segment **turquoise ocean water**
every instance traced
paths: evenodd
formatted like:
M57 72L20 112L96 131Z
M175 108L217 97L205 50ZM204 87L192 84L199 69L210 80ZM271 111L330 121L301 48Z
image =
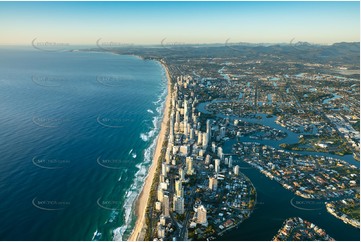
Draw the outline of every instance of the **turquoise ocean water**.
M2 201L0 205L1 222L0 240L96 240L127 239L134 224L133 204L142 186L150 165L157 135L159 131L164 101L167 94L165 72L161 65L154 61L145 61L136 57L97 52L49 52L30 49L0 49L0 196Z

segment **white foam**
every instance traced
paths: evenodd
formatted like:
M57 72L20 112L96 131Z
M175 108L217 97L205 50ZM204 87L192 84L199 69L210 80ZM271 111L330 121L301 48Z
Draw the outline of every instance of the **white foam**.
M140 136L141 139L146 142L147 140L148 142L148 138L147 134L141 133Z
M135 205L135 201L139 194L142 190L145 183L146 175L154 153L157 141L157 138L153 138L152 142L148 148L144 150L144 160L142 163L135 165L138 170L135 175L131 187L127 190L124 205L124 221L123 225L113 230L113 240L119 241L123 239L124 234L130 225L132 221L132 216L133 206ZM153 127L149 132L140 134L140 138L145 142L149 140L159 133L160 125L161 127L162 110L164 109L165 101L165 97L167 94L167 81L165 75L162 75L163 81L165 80L165 85L163 84L164 90L157 101L153 103L156 104L161 103L156 109L159 116L153 118Z
M158 130L160 125L159 122L159 117L154 117L152 122L153 124L154 129L153 127L153 129L146 133L141 133L140 136L141 139L146 142L150 140L150 138L154 137L154 136Z
M149 109L146 111L149 113L154 114L153 110Z

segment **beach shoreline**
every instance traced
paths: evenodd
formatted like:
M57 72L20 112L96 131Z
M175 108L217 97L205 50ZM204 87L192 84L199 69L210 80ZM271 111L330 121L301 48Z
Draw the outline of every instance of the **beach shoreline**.
M148 171L148 174L144 182L144 185L141 192L136 200L135 205L136 222L133 230L131 234L128 239L128 241L137 241L140 234L145 224L145 214L149 199L151 189L155 176L157 168L158 161L161 154L163 148L163 144L166 138L167 131L169 124L169 116L171 100L171 82L170 77L167 66L163 63L159 61L166 73L168 93L166 99L164 108L164 112L162 121L160 131L157 138L157 142L153 157L153 161Z

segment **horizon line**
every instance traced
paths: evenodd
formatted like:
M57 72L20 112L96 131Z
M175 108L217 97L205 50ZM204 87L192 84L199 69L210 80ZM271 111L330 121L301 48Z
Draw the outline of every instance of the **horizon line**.
M314 45L331 45L339 43L360 43L360 40L354 41L339 41L328 43L315 42L303 41L293 41L294 39L288 42L246 42L242 41L238 42L228 42L229 38L224 42L215 42L197 43L175 42L169 42L163 43L161 40L160 43L125 43L114 41L110 41L104 42L108 44L103 44L101 45L108 48L127 47L155 46L164 47L170 46L175 47L187 46L214 45L220 45L227 46L227 44L234 45L275 45L279 44L286 45L305 44ZM43 47L61 46L64 47L79 46L90 47L88 46L100 47L97 42L80 44L81 43L58 42L48 41L41 42ZM0 46L5 46L34 47L33 42L25 44L18 44L0 43Z

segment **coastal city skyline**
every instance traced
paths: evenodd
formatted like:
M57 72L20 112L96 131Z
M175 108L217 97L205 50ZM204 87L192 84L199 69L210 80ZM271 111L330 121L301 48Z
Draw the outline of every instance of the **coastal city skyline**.
M37 38L42 41L65 43L72 45L92 45L100 38L120 44L158 45L165 37L169 43L188 44L224 43L228 39L232 42L271 43L288 43L292 40L320 44L331 44L337 42L358 42L360 34L359 11L360 5L358 1L351 2L197 2L108 2L104 3L94 2L0 2L0 29L2 33L0 45L28 45L33 39Z

